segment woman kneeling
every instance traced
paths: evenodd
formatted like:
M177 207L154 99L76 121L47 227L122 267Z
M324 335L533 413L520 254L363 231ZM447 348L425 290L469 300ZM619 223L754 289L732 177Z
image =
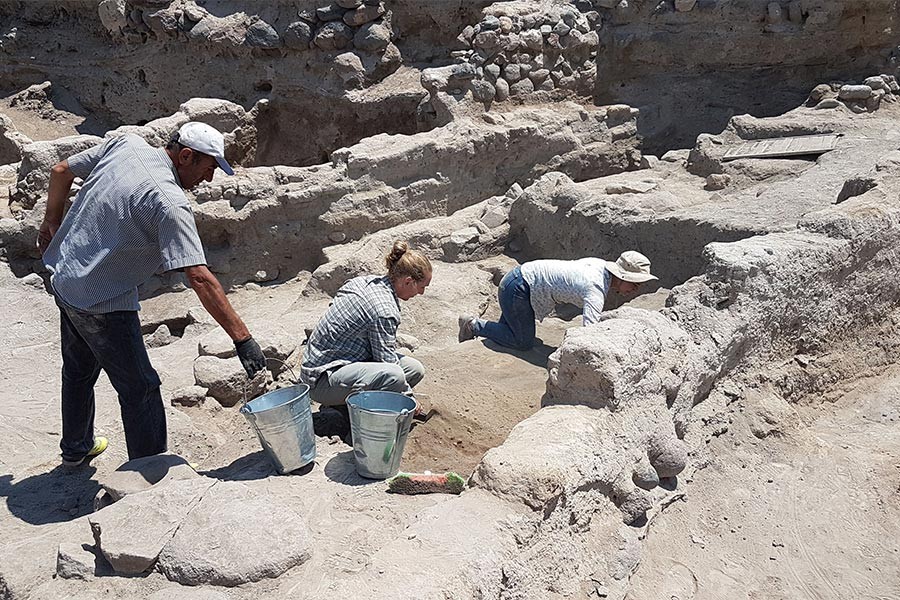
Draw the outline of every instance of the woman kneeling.
M424 377L424 368L419 360L396 353L396 334L401 318L399 300L408 300L424 292L432 277L432 268L428 258L409 248L406 242L396 241L386 258L387 276L360 276L350 280L339 289L333 301L311 335L304 354L300 378L311 387L310 397L324 406L342 406L350 393L361 390L382 390L411 394L411 389Z

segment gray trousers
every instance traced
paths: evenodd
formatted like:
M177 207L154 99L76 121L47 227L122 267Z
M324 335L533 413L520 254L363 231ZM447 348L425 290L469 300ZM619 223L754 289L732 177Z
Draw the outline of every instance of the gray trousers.
M310 393L311 399L325 406L343 406L348 395L353 392L363 390L375 390L407 393L424 378L425 369L421 362L411 357L401 356L398 364L375 362L361 362L349 364L320 376Z

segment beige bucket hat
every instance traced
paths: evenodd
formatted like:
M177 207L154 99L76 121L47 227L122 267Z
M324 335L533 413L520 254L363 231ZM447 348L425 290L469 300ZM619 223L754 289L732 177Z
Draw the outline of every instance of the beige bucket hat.
M640 253L635 251L627 251L622 253L615 262L607 262L607 269L618 278L624 281L634 283L642 283L659 279L650 273L650 267L651 263L647 257Z

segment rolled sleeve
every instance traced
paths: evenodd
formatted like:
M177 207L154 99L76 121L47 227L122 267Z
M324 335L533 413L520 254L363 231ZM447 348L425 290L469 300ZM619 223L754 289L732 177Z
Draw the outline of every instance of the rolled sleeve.
M396 332L399 325L398 321L389 317L377 317L370 325L368 329L368 335L373 362L394 363L399 363L399 358L396 352Z
M599 291L584 298L583 311L583 325L586 326L598 322L600 319L605 302L605 295Z
M162 211L158 226L158 240L162 261L162 271L171 271L190 266L205 265L206 260L193 215L189 207L185 206L174 206Z
M70 170L75 176L85 180L88 177L100 160L104 153L111 144L115 142L115 139L110 139L105 142L82 151L68 158L67 163Z

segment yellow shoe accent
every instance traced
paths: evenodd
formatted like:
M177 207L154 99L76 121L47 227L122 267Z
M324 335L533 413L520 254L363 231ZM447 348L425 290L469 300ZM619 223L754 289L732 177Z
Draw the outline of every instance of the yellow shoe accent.
M94 445L87 455L89 457L94 457L100 454L105 451L108 447L108 439L101 436L95 437Z
M108 446L108 439L101 436L95 437L94 445L88 453L88 454L81 458L76 460L68 460L64 458L62 460L62 464L67 467L76 467L104 452Z

